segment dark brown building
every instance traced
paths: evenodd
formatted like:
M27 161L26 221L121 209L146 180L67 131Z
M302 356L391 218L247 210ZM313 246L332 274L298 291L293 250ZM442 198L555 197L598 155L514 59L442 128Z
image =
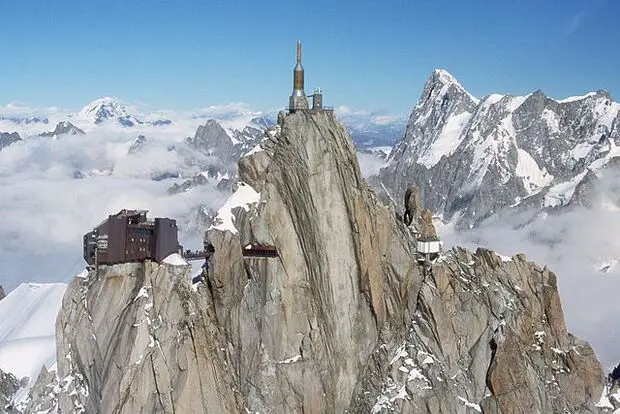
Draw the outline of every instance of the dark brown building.
M91 231L84 235L84 258L89 265L101 264L112 264L150 260L160 262L169 255L180 251L178 240L178 232L175 219L157 218L147 221L146 210L122 210L118 213L110 216Z

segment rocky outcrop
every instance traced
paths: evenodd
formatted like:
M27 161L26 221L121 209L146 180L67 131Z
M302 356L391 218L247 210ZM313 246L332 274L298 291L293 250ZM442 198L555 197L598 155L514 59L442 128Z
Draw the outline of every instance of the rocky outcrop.
M419 184L427 207L445 221L454 221L459 228L471 228L502 209L510 209L525 204L540 210L569 205L575 188L589 171L596 171L608 162L610 158L620 155L620 104L613 101L606 91L598 91L579 97L556 100L546 97L540 89L526 96L514 96L493 94L479 100L470 95L457 80L444 70L435 70L426 83L421 97L412 112L404 135L395 145L386 167L382 170L376 183L377 188L387 189L386 198L401 199L408 185Z
M231 412L235 406L234 391L228 375L229 369L221 356L227 345L210 319L208 297L194 294L186 276L189 269L183 266L161 265L148 263L100 267L99 274L91 273L84 279L77 278L68 288L61 313L57 319L58 375L63 388L58 397L60 412L127 412Z
M71 385L72 378L65 379L61 387L55 371L48 371L44 365L35 383L29 391L28 397L14 405L12 413L58 413L58 396L61 391L66 392Z
M85 135L85 132L68 121L62 121L57 124L53 132L42 133L38 136L45 137L58 137L62 135Z
M2 286L0 284L0 300L1 300L6 297L6 295Z
M4 132L0 132L0 151L12 144L16 142L18 142L22 140L18 133L17 132L9 133Z
M99 125L110 121L115 122L119 125L125 127L133 127L137 125L142 125L163 126L171 124L171 121L167 119L159 119L143 120L141 115L136 116L131 108L127 107L123 102L115 98L109 97L104 97L93 101L82 108L78 114L76 114L76 119Z
M0 370L0 413L8 412L10 408L10 403L13 396L19 388L19 382L15 376L9 373L6 373Z
M437 239L437 234L436 229L433 223L433 219L432 214L429 209L424 209L421 214L419 222L420 222L420 237L425 240L432 239Z
M394 210L381 204L361 176L350 137L330 112L295 113L282 118L282 123L268 132L258 149L239 163L239 175L242 180L206 235L215 248L204 283L191 286L189 266L151 263L109 266L75 280L69 285L57 323L59 406L61 412L133 413L138 412L277 413L372 412L435 413L479 411L489 412L593 412L603 389L602 370L589 346L566 332L554 274L518 256L510 259L482 249L473 254L458 248L441 255L428 267L418 266L413 233L397 218ZM248 244L275 247L277 258L244 257L243 250Z
M477 412L494 413L519 412L525 413L596 412L595 404L602 389L602 371L589 345L569 334L565 326L554 274L527 261L523 255L507 258L481 248L473 254L460 247L447 253L423 280L410 313L409 331L396 347L390 344L380 345L373 355L368 371L379 374L370 377L358 391L353 412L381 412L395 410L399 412ZM382 390L377 401L374 391Z
M191 147L208 155L211 155L219 157L223 160L228 160L232 159L234 151L234 146L230 136L226 132L222 126L216 121L212 119L208 119L204 125L199 126L193 138L188 138L187 142Z

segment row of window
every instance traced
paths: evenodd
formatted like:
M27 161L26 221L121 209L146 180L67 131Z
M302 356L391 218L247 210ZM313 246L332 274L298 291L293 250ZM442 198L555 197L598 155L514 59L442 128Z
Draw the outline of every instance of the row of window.
M148 250L144 247L140 247L137 251L141 252L145 252ZM129 255L129 250L125 250L125 255ZM137 252L132 249L131 253L133 253Z

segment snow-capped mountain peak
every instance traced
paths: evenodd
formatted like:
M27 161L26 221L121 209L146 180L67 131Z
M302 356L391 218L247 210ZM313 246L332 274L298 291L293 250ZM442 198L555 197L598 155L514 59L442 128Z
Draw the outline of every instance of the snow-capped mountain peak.
M470 94L465 89L455 77L445 69L434 69L425 86L425 92L434 90L440 92L436 95L442 95L446 93L450 87L452 87L457 90L466 94L473 102L477 104L479 103L479 99Z
M596 171L620 153L620 104L613 101L608 93L602 90L559 100L548 97L539 89L526 96L491 94L480 101L472 97L447 71L435 70L426 82L422 95L410 116L404 137L395 144L386 169L380 174L384 185L398 198L411 183L417 183L434 211L449 220L454 217L466 226L475 224L503 208L520 205L527 198L527 205L538 205L542 208L560 206L570 203L573 193L588 171Z
M95 100L86 105L77 115L78 118L85 121L97 124L101 124L107 121L113 120L118 122L122 126L129 127L144 123L138 119L123 102L116 98L110 97L104 97Z
M78 114L78 118L89 119L96 123L100 123L110 119L114 119L129 116L130 114L126 106L118 99L110 97L102 97L104 98L97 99L91 102L82 108Z
M553 99L559 103L569 103L583 100L588 98L595 97L601 97L611 99L610 95L607 91L603 90L596 90L598 91L593 91L583 95L579 96L572 96L562 99Z
M452 74L450 74L447 70L443 69L434 69L433 73L433 77L434 77L445 83L454 83L460 85L460 84Z

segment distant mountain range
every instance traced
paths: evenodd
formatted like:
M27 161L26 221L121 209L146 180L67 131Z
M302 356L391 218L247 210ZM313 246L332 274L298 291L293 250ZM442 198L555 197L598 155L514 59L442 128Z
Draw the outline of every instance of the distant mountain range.
M234 140L246 141L256 134L256 130L262 130L275 123L277 112L263 114L251 111L239 104L234 104L188 112L144 112L126 104L118 98L103 97L89 103L76 113L54 109L47 116L45 110L32 111L27 108L20 108L19 113L15 113L15 108L4 114L0 106L0 132L19 132L22 137L38 135L45 136L56 136L63 135L62 129L51 133L45 125L70 122L74 127L86 132L96 127L115 127L130 128L169 127L174 123L179 125L177 129L183 134L192 134L199 125L210 119L221 123ZM336 111L341 121L345 124L358 148L364 149L391 146L403 133L406 121L404 117L361 111L353 111L343 106L341 110Z

